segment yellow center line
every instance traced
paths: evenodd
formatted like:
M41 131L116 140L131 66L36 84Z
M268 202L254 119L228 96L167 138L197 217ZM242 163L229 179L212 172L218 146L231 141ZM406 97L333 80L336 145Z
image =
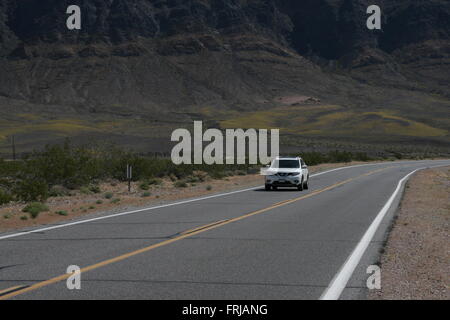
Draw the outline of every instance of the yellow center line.
M190 234L197 231L210 227L215 225L220 224L227 221L228 220L221 220L209 224L198 227L185 231L184 231L179 234L183 235Z
M13 291L17 290L17 289L25 287L26 286L20 285L22 286L16 286L5 289L0 291L0 296L2 296L2 295L10 292Z
M396 167L394 166L390 166L388 167L379 169L372 171L369 172L362 175L360 176L369 176L376 173L389 169Z
M182 233L178 236L138 250L125 254L85 267L80 270L81 273L91 271L110 264L124 260L129 258L155 249L196 235L228 224L252 217L283 206L306 199L341 186L357 179L361 177L370 175L393 167L388 167L381 169L375 170L365 174L352 178L343 181L315 191L303 196L280 202L265 208L231 219L220 221L193 229ZM18 290L2 296L0 296L0 300L4 300L53 284L67 279L73 274L64 274L54 278L34 284L21 290Z
M280 205L288 202L292 200L289 199L288 200L284 200L277 203L274 205Z

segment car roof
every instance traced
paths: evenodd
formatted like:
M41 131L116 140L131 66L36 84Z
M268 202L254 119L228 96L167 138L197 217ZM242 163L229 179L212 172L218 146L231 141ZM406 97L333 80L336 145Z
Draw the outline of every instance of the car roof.
M298 157L276 157L275 160L299 160L302 158Z

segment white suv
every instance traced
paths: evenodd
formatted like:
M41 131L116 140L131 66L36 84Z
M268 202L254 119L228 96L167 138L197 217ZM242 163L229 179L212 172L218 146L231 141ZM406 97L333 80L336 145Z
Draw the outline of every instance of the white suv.
M302 191L309 188L308 184L309 182L309 170L303 159L299 157L278 157L272 161L271 165L264 170L265 180L265 191L273 190L277 190L278 187L296 187L300 191Z

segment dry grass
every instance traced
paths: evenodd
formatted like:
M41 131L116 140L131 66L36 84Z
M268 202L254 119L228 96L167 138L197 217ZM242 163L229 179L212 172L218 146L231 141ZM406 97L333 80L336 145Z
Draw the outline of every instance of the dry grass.
M357 135L364 136L377 135L389 137L393 135L411 137L441 137L450 134L447 130L432 127L432 126L397 115L391 111L361 112L349 111L343 107L332 105L308 105L304 106L285 106L273 109L269 111L260 111L247 113L236 115L232 115L229 119L219 122L223 128L279 128L284 133L299 134L313 136L317 135L328 136L342 135L349 136Z

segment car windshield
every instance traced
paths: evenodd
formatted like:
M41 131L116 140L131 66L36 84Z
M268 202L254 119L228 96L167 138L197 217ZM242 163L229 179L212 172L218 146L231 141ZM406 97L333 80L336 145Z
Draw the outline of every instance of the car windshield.
M297 160L275 160L272 167L277 168L288 169L299 168L299 161Z

